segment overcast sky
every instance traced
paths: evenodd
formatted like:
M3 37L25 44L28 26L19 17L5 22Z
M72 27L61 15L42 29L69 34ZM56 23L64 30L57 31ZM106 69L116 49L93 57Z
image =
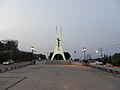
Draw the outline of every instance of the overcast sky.
M22 50L26 51L30 51L31 46L35 47L37 51L38 54L42 49L43 53L46 53L54 50L55 44L56 25L59 27L63 26L63 33L62 31L63 37L62 36L63 41L63 47L64 51L69 51L72 55L76 49L77 53L78 58L83 56L81 51L83 47L87 47L87 53L91 54L94 58L95 54L95 50L101 47L107 46L115 44L120 43L120 0L0 0L0 38L1 40L6 39L14 39L19 41L19 49ZM118 49L114 50L110 50L118 53Z

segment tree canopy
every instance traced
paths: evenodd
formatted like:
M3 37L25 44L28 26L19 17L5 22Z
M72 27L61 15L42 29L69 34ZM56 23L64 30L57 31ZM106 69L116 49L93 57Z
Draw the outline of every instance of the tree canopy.
M104 57L104 61L102 62L106 63L110 63L114 65L115 66L120 66L120 53L116 53L112 56L111 56L107 57L109 56Z
M34 59L39 59L40 58L44 59L47 57L45 55L41 55L30 52L28 52L22 51L18 49L18 41L16 40L1 40L0 43L0 63L1 63L9 59L11 59L16 62L27 61L31 61L32 59L36 60Z

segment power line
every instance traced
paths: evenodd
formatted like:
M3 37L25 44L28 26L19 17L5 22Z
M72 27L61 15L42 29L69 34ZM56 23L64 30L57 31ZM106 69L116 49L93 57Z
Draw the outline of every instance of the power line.
M120 43L116 44L115 44L102 47L98 49L100 51L101 57L102 59L103 57L103 51L105 50L109 50L113 49L120 48Z
M100 50L102 55L102 51L105 50L113 49L120 48L120 43L116 44L115 44L102 47L98 48L99 52Z
M120 45L119 47L115 47L107 48L103 48L103 52L105 50L108 50L120 48Z
M117 46L119 45L120 47L120 43L116 44L115 44L102 47L100 48L105 48Z

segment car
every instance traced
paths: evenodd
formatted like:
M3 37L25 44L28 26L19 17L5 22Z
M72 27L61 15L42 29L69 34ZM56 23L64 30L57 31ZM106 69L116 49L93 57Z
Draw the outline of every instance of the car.
M3 62L3 66L4 65L14 64L14 61L12 60L8 60L5 62Z
M89 64L91 65L103 65L103 63L98 61L93 62Z

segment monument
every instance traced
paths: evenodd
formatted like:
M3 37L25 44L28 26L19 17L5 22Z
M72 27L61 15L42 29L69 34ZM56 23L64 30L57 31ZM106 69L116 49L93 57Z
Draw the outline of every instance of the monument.
M64 61L65 59L66 61L65 57L62 47L62 27L60 28L60 32L58 32L58 29L56 25L56 42L55 47L51 60L53 60L56 54L57 55L61 55Z

